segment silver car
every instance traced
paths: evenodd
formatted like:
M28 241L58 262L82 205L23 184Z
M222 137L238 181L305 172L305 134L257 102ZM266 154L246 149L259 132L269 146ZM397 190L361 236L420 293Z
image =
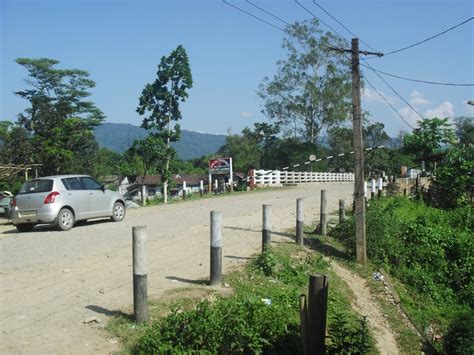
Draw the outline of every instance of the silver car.
M55 224L58 229L64 231L70 230L76 222L94 218L109 217L114 221L120 221L124 219L126 210L125 205L125 200L121 194L108 190L93 178L86 175L60 175L40 178L25 182L12 202L12 210L11 219L13 223L20 232L31 231L36 224Z

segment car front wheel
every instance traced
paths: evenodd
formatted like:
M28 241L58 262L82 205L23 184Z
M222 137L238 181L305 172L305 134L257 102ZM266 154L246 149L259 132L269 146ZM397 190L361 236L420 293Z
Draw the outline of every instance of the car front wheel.
M71 229L74 225L75 219L73 212L69 209L68 208L65 208L61 209L56 220L56 227L61 231L67 231Z
M125 206L120 202L115 202L113 209L112 218L111 216L112 221L117 222L121 221L124 219L126 211Z

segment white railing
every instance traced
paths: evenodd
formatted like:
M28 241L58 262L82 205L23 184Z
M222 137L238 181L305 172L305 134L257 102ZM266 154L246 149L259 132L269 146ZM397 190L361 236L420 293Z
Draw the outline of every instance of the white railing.
M318 182L354 182L354 173L334 173L312 172L297 172L270 170L255 170L255 176L253 179L255 184L260 185L292 184Z

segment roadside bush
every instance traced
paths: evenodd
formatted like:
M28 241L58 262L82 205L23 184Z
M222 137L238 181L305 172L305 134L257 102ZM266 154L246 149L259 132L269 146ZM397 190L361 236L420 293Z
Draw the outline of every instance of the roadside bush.
M469 355L474 354L474 311L471 311L464 314L459 317L453 321L445 337L444 344L444 349L447 354L465 355Z
M367 249L368 257L377 265L384 266L402 281L419 291L429 295L436 301L443 302L455 299L467 305L474 306L472 279L474 267L474 241L472 237L474 219L469 207L465 207L447 211L429 207L421 202L413 201L403 198L385 198L372 201L367 210ZM352 252L355 248L355 227L353 218L334 228L332 234L343 242Z
M239 272L234 274L227 281L233 286L234 294L228 298L219 297L212 302L207 300L201 301L192 310L185 310L175 307L167 317L157 320L146 328L131 351L136 354L171 353L226 354L231 353L276 353L303 354L300 332L299 308L298 303L299 295L307 289L308 275L313 272L329 273L329 265L320 255L307 252L294 246L285 246L270 249L247 266L245 273ZM351 307L343 281L333 278L329 291L329 308L328 312L329 334L327 341L327 354L354 353L364 354L370 351L372 342L364 320L357 317Z

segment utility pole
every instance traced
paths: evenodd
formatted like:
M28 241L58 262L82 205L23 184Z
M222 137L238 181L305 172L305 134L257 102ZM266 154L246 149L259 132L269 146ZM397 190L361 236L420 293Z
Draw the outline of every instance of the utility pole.
M353 123L353 138L355 187L354 192L355 208L356 230L356 252L357 262L365 265L367 260L366 245L365 201L364 186L364 148L362 128L361 109L360 75L359 60L359 54L383 56L383 54L377 52L359 51L359 38L353 38L351 44L351 49L330 47L329 49L341 52L351 52L352 84L352 101Z
M364 183L364 159L362 126L361 113L360 71L359 68L359 42L358 38L352 39L351 54L352 58L351 62L352 72L352 100L353 122L353 139L355 174L355 208L356 230L356 250L357 262L361 264L366 264L367 257L366 252L366 235L365 212Z

